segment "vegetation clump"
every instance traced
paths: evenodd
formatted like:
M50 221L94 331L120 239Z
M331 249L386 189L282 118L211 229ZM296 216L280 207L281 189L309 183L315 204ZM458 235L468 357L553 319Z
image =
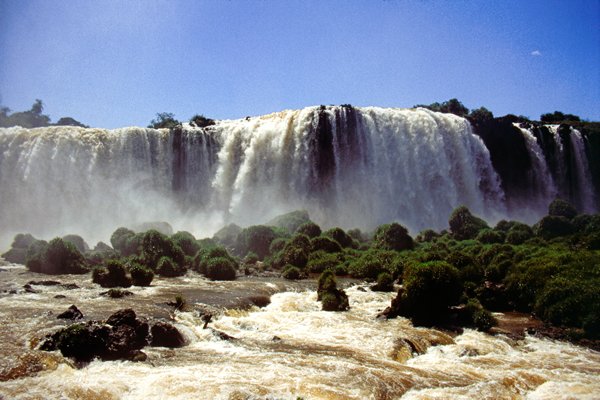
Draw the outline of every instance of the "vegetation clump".
M322 302L322 307L323 311L345 311L349 309L349 304L348 297L344 291L337 288L337 284L333 272L329 271L325 271L320 276L318 282L318 287L317 292L318 300Z
M408 234L408 230L403 226L397 223L380 225L375 232L373 240L373 247L384 250L392 250L399 251L412 249L414 246L413 238Z
M39 241L31 244L28 249L26 265L30 271L48 274L80 274L88 272L87 264L82 254L78 251L74 245L60 238L56 238L47 243Z

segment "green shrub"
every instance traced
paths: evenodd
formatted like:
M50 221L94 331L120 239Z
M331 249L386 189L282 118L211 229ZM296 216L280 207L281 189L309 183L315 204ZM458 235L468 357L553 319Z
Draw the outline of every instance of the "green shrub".
M133 243L130 242L136 234L133 231L124 227L120 227L112 233L110 240L112 247L122 255L127 256L134 254L136 252L132 252Z
M271 244L278 236L272 226L256 225L243 229L242 231L238 236L236 243L236 251L239 256L244 255L250 252L256 253L260 260L262 260L269 255L269 248Z
M299 226L296 231L297 234L301 234L305 235L310 238L314 238L320 236L322 232L320 227L316 224L313 222L306 222Z
M242 227L232 223L222 228L213 235L213 240L220 245L225 246L229 248L236 246L239 234L242 232ZM214 247L209 245L203 247Z
M557 277L547 282L548 283L537 293L534 311L541 317L541 319L560 326L568 326L584 328L585 322L594 318L594 307L600 297L600 279L596 278L593 282L577 279L562 277Z
M525 230L520 230L516 229L518 230L511 230L507 233L506 238L506 243L508 243L514 245L519 245L524 243L528 240L533 236L532 232Z
M288 264L288 265L284 266L283 270L282 277L289 280L298 280L302 278L302 272L298 267Z
M346 311L349 307L349 303L347 295L343 290L337 289L337 284L333 272L328 270L322 273L318 281L318 285L317 294L318 300L322 302L322 311Z
M142 247L142 255L145 265L153 270L157 270L159 260L163 257L168 257L179 267L184 267L185 263L185 255L181 248L174 243L169 237L155 230L149 230L143 234Z
M221 247L211 247L213 248L202 249L197 253L193 260L192 268L197 272L206 275L209 260L216 258L225 258L231 261L237 269L237 264L233 258L229 254L225 248Z
M256 253L250 252L246 254L246 255L244 258L244 263L247 264L251 265L256 264L259 260L258 255L257 257Z
M275 238L271 243L269 247L269 254L273 255L283 250L285 247L288 241L288 239L282 238Z
M156 271L160 276L169 277L174 277L181 276L185 275L186 271L185 267L174 262L171 258L167 256L162 256L159 260L157 264Z
M572 223L566 217L562 216L545 216L534 226L534 230L536 235L541 237L547 240L558 237L569 235L574 232L574 228Z
M373 247L378 249L387 250L393 250L398 251L411 249L415 246L412 238L405 227L397 223L393 223L391 224L385 224L380 226L376 229L373 241Z
M448 311L448 307L458 303L463 289L459 276L459 271L448 263L441 261L434 261L407 268L404 275L404 290L402 302L403 306L402 313L412 319L414 323L428 325L435 324L444 318Z
M49 274L80 274L88 272L86 261L82 254L76 249L74 245L60 238L56 238L47 243L41 241L35 242L29 245L26 265L31 271Z
M306 251L299 247L287 246L283 251L282 257L282 261L286 264L290 264L299 268L303 269L307 265L308 259L308 255Z
M209 259L207 264L206 271L206 277L212 280L236 280L236 265L231 259L223 257L218 257Z
M564 200L557 198L550 203L548 211L548 215L553 216L565 217L570 220L574 218L577 214L577 210L568 202Z
M418 243L431 242L433 241L440 236L438 233L431 229L427 229L422 231L416 236L415 241Z
M377 283L371 288L373 291L388 292L393 291L394 287L394 280L391 274L387 272L383 272L378 275L377 279Z
M497 325L497 321L489 311L484 309L480 302L476 299L469 299L466 305L460 322L467 326L475 326L478 330L486 332L494 326Z
M381 272L388 272L394 277L401 275L403 267L401 259L399 255L396 251L389 251L372 249L362 254L350 262L348 266L348 272L352 277L362 279L375 280Z
M302 225L306 223L311 222L309 216L308 212L305 210L299 210L291 212L275 217L266 224L272 226L283 229L289 234L293 233Z
M321 236L311 239L311 251L314 252L321 250L330 253L334 253L341 252L342 250L341 246L335 241L327 237Z
M79 252L84 253L90 250L88 245L82 237L78 235L71 234L63 237L62 239L68 242L69 242L75 246Z
M184 231L180 231L171 236L171 239L175 245L179 246L185 255L193 258L200 249L200 245L196 239L191 233Z
M129 269L133 285L138 286L150 286L151 283L154 277L154 273L149 269L145 267L138 263L131 263Z
M320 273L326 270L334 270L337 266L341 264L343 257L340 253L326 253L325 251L322 250L311 253L307 265L307 269L311 272Z
M450 217L449 222L450 230L452 234L452 237L458 240L474 239L482 229L488 228L487 223L481 219L472 215L468 208L464 206L460 206L453 211Z
M485 244L502 243L505 241L505 236L502 231L498 231L490 229L483 229L476 235L476 240L480 242Z
M103 267L94 268L92 275L92 281L105 288L122 287L130 287L132 283L131 278L127 276L127 271L123 263L118 260L110 260L105 263Z
M323 235L332 239L339 243L341 247L346 248L356 248L359 246L354 241L345 231L338 227L336 227L328 230L323 233Z

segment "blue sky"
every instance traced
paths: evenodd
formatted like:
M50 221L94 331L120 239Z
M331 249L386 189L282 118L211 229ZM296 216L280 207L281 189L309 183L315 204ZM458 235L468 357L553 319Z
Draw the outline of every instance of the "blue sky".
M497 115L512 113L538 118L541 113L557 110L600 121L600 0L581 1L373 0L274 1L270 0L192 1L125 0L63 1L0 0L0 103L14 110L27 110L36 98L42 99L52 120L69 115L89 125L110 128L134 125L146 126L157 112L173 112L178 119L185 120L197 112L216 119L237 118L314 105L348 103L360 106L408 107L456 97L471 109L484 105Z

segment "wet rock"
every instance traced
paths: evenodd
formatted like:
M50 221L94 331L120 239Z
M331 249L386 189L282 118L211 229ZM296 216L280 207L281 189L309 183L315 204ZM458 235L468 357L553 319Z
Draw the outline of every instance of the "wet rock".
M57 316L57 319L67 319L72 320L83 319L84 317L82 313L75 305L71 305L66 311L62 313Z
M23 287L26 293L32 293L36 294L37 293L41 293L41 291L36 289L32 288L30 284L27 284L23 285Z
M253 296L248 298L254 305L260 308L261 308L265 307L271 303L270 297L268 296Z
M88 362L95 358L99 358L103 360L116 360L120 359L141 361L145 357L139 350L146 345L149 331L148 324L137 319L134 311L126 308L111 315L105 324L98 321L91 321L85 324L74 324L47 336L40 346L40 350L52 351L60 350L64 357L71 357L80 362Z
M203 329L207 329L208 324L212 321L212 319L213 315L210 313L204 313L201 318L204 323L203 328Z
M113 298L122 298L128 296L134 295L134 293L130 291L126 290L118 289L111 289L107 291L100 293L100 296L103 296Z
M129 361L138 362L143 362L147 360L147 354L143 352L140 350L135 350L128 356L130 356Z
M46 286L54 286L62 284L60 283L62 282L51 280L44 280L40 281L29 281L28 283L29 285Z
M215 336L221 340L222 340L228 341L237 340L237 338L231 336L221 331L215 330L217 329L210 328L212 332Z
M54 298L57 299L62 299L66 298L66 296L61 294L57 295L55 295Z
M137 318L135 311L132 309L121 309L110 316L106 321L107 325L116 326L124 325L135 326Z
M275 342L280 342L282 339L281 338L277 336L273 336L272 341Z
M70 284L63 284L60 286L67 290L72 290L81 288L78 285L73 283L68 283Z
M478 350L474 348L467 347L460 353L460 357L470 357L479 356L480 354Z
M157 347L167 347L172 348L181 347L185 345L185 340L179 331L172 325L168 323L162 322L157 322L152 326L151 331L151 340L150 345Z

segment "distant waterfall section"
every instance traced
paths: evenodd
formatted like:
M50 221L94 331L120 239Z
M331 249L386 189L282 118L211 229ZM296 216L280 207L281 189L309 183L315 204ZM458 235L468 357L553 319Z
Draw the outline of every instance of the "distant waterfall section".
M515 218L531 223L546 213L548 204L556 195L569 200L583 212L597 212L597 192L592 185L585 140L577 130L555 126L524 128L514 124L507 128L511 132L475 131L466 119L423 109L397 109L320 106L237 120L223 120L208 128L195 128L188 125L168 131L134 127L112 130L59 127L24 129L18 127L0 129L0 227L5 241L20 231L44 237L75 232L93 240L107 240L114 229L150 221L167 221L177 230L188 230L197 235L210 235L229 221L244 225L262 223L276 215L296 209L306 209L317 223L326 226L357 227L368 230L384 222L399 221L415 233L424 228L444 229L452 209L462 204L492 223L502 218Z

